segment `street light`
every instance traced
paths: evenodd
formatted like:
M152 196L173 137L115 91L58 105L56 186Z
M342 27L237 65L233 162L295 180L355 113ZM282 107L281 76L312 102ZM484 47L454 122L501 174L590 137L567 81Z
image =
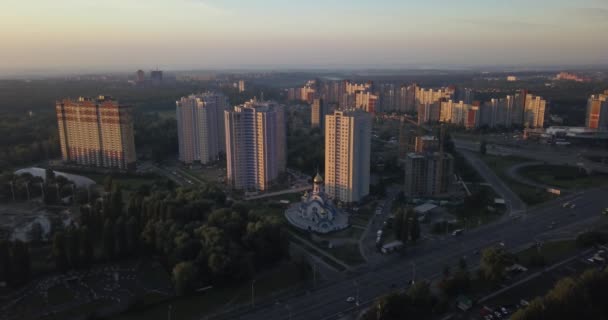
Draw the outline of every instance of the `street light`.
M416 265L414 261L411 262L412 268L412 286L415 282L416 272Z
M254 298L255 296L254 285L256 281L255 278L253 281L252 279L251 292L251 302L252 308L255 307L255 303Z

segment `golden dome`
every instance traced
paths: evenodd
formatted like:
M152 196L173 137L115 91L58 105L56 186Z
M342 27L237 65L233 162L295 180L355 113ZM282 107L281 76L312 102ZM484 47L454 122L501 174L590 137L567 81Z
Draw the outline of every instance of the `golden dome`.
M317 173L313 180L313 181L315 184L319 184L323 183L323 179L319 173Z

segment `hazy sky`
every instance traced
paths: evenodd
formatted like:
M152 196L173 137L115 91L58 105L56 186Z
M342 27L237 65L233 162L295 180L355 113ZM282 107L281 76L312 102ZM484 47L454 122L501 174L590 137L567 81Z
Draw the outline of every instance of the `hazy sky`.
M367 0L54 0L0 0L0 70L41 69L80 70L84 69L111 70L142 68L148 70L157 66L163 69L267 67L324 67L457 65L608 64L608 0Z

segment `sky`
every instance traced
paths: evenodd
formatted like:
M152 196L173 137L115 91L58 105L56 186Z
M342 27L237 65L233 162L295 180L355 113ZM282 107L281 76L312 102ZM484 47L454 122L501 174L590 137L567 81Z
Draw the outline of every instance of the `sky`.
M608 64L608 0L425 0L421 1L405 0L158 0L0 0L0 72L36 70L120 70L161 68L166 70L264 68L341 68L510 65L528 66L539 65L575 65Z

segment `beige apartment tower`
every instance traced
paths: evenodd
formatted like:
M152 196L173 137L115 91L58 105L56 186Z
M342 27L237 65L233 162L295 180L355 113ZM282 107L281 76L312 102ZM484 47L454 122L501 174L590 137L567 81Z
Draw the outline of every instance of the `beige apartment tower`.
M371 115L363 110L349 110L345 111L336 111L332 114L326 116L325 135L325 184L326 192L330 197L346 203L357 202L369 194L370 169L371 130L372 124Z
M94 98L64 99L56 103L56 110L61 150L63 160L85 166L112 168L125 170L135 168L136 160L132 110L130 106L121 105L115 100L107 96L101 96Z
M227 183L235 189L248 190L267 190L272 184L286 169L286 125L283 106L271 101L258 102L254 99L239 106L235 106L233 110L224 111L227 172Z
M225 153L225 143L224 112L228 106L228 100L223 94L210 92L195 94L182 98L176 102L176 113L178 134L179 152L179 160L187 164L198 162L205 164L218 160L221 155Z

